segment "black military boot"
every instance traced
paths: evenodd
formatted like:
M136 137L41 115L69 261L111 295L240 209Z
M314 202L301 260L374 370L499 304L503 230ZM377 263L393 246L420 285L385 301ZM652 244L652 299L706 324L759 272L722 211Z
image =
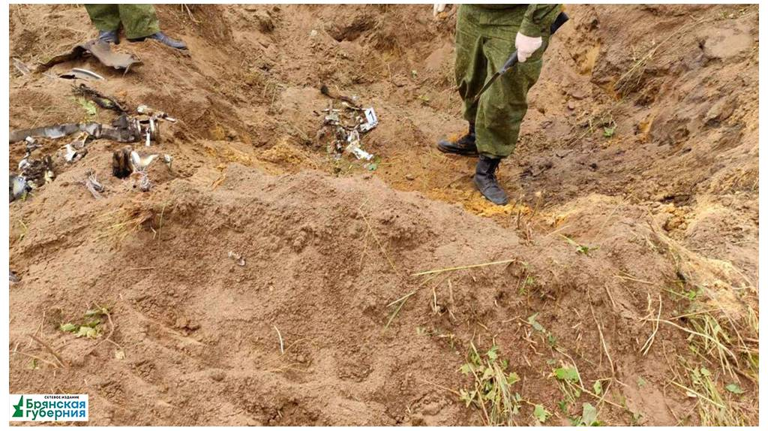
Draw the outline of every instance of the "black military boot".
M119 44L119 40L118 31L116 30L114 31L99 31L98 40L100 42L110 43L115 44Z
M461 155L470 156L474 156L478 155L476 144L475 129L474 124L470 123L468 133L457 140L452 142L453 141L443 140L439 141L437 147L441 152Z
M187 45L183 41L177 40L171 38L161 31L146 37L132 39L128 39L132 42L139 42L143 41L147 39L153 39L158 41L161 43L173 48L183 50L188 50Z
M476 173L474 177L474 183L483 196L492 202L497 205L506 205L508 202L508 198L505 192L498 183L496 176L496 172L502 159L496 159L488 157L484 155L480 155L476 168Z

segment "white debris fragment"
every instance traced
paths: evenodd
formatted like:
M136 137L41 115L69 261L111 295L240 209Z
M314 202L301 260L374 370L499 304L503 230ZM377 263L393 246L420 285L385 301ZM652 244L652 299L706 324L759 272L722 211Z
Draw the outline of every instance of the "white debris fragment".
M374 109L372 107L364 109L364 113L367 121L360 126L360 130L363 134L375 128L378 124L378 120Z
M74 160L78 153L76 152L71 144L66 144L65 147L66 152L64 156L67 163L71 163Z
M234 260L238 266L245 266L246 262L245 263L245 258L238 254L232 251L228 251L228 257Z

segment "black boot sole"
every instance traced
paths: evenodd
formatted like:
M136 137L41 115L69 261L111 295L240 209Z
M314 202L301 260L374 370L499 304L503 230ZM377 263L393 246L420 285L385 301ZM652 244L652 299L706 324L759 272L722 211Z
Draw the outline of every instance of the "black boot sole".
M175 49L182 50L188 50L188 46L179 47L173 46L163 42L156 39L153 40L156 40L161 44L168 47ZM147 37L144 38L134 39L127 39L129 42L134 43L139 43L153 38Z
M474 150L461 150L451 147L444 146L443 143L445 141L440 141L437 146L438 150L444 153L448 154L452 154L471 157L477 157L479 154L476 149Z

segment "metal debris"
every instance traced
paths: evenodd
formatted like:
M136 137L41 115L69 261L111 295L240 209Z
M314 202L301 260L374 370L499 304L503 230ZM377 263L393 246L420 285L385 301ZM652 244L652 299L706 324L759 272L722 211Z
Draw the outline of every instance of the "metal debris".
M105 78L98 74L94 72L87 69L81 68L73 68L70 72L66 72L59 75L60 78L69 79L94 80L105 80Z
M169 171L172 171L172 166L173 158L172 156L168 154L164 154L163 157L163 161L166 165L167 166Z
M20 282L20 280L16 274L9 270L9 280L10 284L14 284Z
M359 141L357 141L353 144L355 145L351 144L346 149L358 158L356 159L360 159L368 161L372 160L374 156L359 147Z
M373 158L373 155L363 150L360 146L360 140L359 133L357 130L353 130L347 134L347 142L350 142L344 150L351 153L358 159L369 161Z
M31 153L28 153L19 164L19 175L10 175L10 201L22 198L30 191L43 186L52 181L56 177L53 168L53 162L49 154L40 159L33 159L30 157Z
M325 114L323 128L318 133L317 137L330 136L334 137L329 146L329 152L335 154L336 159L340 157L342 153L350 153L360 160L371 161L375 156L362 148L361 135L367 133L378 125L378 118L373 108L360 108L355 99L331 93L325 85L320 88L322 93L336 100L341 100L341 108L334 107L334 103L330 102L329 107L324 110Z
M96 200L101 199L104 197L100 194L104 192L104 188L102 184L98 181L96 175L93 171L89 171L86 178L83 183L88 190L94 197Z
M16 69L23 75L29 75L31 72L27 65L18 59L17 58L13 58L13 63Z
M163 113L150 116L143 115L136 117L132 117L123 112L110 126L99 123L70 123L22 130L12 131L9 136L9 142L16 142L24 140L30 137L44 137L52 139L57 139L80 132L84 132L96 139L107 139L118 142L125 143L160 141L160 131L158 119L163 119L169 121L177 121ZM120 104L109 98L115 105L115 110L124 109Z
M135 150L130 153L131 161L131 165L133 169L133 172L144 172L146 169L158 156L157 154L153 154L148 156L143 157L138 154Z
M159 155L155 154L143 157L139 155L136 151L131 151L130 156L131 165L133 170L132 176L138 176L139 185L140 191L146 192L151 189L152 185L148 175L147 168Z
M64 157L67 163L74 161L74 160L77 155L78 154L70 144L67 144L65 147L66 152L64 155Z
M37 140L32 137L28 137L24 140L25 142L25 147L26 153L25 158L30 156L33 151L42 147L37 141Z
M245 266L246 262L245 263L245 258L238 254L232 251L228 251L228 257L234 260L235 260L236 264L241 267Z
M24 176L32 188L38 188L52 181L55 177L53 166L53 162L50 156L46 155L42 159L32 160L28 159L28 162L22 170L22 176Z
M84 132L78 135L70 144L74 149L79 150L85 148L87 142L90 137L90 135Z
M132 173L131 160L131 151L130 147L127 147L114 151L113 155L112 172L115 177L122 179L127 178Z
M135 142L139 140L141 135L139 131L127 129L122 129L103 125L99 123L68 123L66 124L56 125L31 129L12 131L9 136L9 142L15 142L22 141L29 137L43 137L53 139L57 139L80 132L85 132L97 139L104 138L121 142Z
M145 115L152 117L156 119L162 119L166 121L173 122L177 121L175 118L171 117L165 112L156 110L145 105L139 105L137 108L137 113Z
M63 157L66 163L70 164L78 161L85 157L88 153L87 149L83 147L76 150L72 144L68 144L64 146L64 150Z
M73 86L73 93L76 95L81 96L94 102L103 109L113 110L119 113L123 113L128 110L118 101L113 97L105 95L96 90L89 87L85 84L81 84L78 86Z
M350 105L355 108L359 109L360 107L358 98L355 96L350 97L338 93L334 91L324 84L321 84L320 90L322 94L333 99L348 103Z
M147 174L146 173L142 173L142 174L139 181L139 189L143 192L147 192L151 190L152 184Z
M15 175L9 175L9 195L10 203L18 199L24 199L26 195L31 189L31 188L24 177Z
M112 51L110 44L96 40L92 40L81 44L76 45L69 51L53 57L38 66L37 71L42 73L57 64L74 60L89 54L106 66L115 68L115 69L128 71L131 67L135 67L142 64L140 60L132 54Z

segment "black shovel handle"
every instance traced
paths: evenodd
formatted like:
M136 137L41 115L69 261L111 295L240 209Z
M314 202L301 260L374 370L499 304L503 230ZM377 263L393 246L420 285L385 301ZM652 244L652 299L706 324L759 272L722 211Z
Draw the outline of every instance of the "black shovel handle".
M550 35L554 34L559 28L569 20L568 16L564 11L558 14L555 20L550 27ZM517 50L515 50L499 71L499 74L504 74L507 70L515 65L518 61Z

